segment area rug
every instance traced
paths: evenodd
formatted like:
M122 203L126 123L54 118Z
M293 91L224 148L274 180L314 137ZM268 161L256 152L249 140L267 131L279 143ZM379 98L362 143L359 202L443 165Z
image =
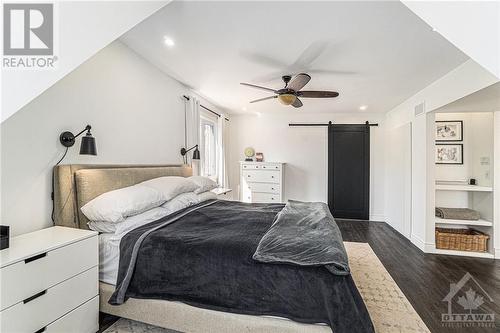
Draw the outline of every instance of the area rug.
M348 255L352 276L369 312L377 333L411 333L430 332L426 326L368 244L362 243L344 242ZM161 328L147 324L121 318L106 330L103 333L175 333L176 331Z

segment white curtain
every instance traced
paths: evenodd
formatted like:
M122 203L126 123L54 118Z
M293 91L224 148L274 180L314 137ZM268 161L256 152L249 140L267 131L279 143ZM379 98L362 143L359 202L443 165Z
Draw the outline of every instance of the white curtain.
M191 95L189 100L186 104L185 121L185 148L188 149L196 145L199 145L200 125L200 101L196 98ZM193 150L187 153L187 162L193 166L193 175L199 175L199 161L192 161Z
M221 115L218 119L218 136L217 141L219 149L218 174L218 178L219 186L225 188L229 187L227 161L228 161L227 152L227 145L228 139L227 141L228 133L228 121L225 120L226 116L225 114L221 114Z

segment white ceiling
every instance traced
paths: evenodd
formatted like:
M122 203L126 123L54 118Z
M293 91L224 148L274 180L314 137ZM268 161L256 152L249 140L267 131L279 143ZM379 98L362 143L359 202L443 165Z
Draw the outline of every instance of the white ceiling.
M367 112L386 112L468 59L465 55L428 26L400 2L208 2L178 1L170 4L147 19L121 37L123 42L168 74L189 86L221 107L236 113L271 112L359 112L359 105L368 105ZM304 107L297 109L281 106L275 99L249 105L250 100L268 96L267 92L238 85L242 81L274 88L282 88L281 75L302 71L310 73L312 78L305 90L333 90L341 93L337 99L303 99ZM175 42L175 46L170 48L163 43L164 36L170 36ZM324 70L328 73L318 73L314 70Z

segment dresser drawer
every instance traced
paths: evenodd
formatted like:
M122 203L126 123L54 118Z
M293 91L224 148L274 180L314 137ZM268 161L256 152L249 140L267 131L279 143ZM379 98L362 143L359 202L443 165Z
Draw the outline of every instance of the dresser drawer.
M44 333L67 333L71 332L86 333L96 333L99 329L98 317L99 307L99 296L96 296L69 313L47 326Z
M256 203L280 203L280 196L276 194L264 193L252 192L251 197L252 197L251 202Z
M267 171L259 170L243 170L242 175L246 182L259 182L276 183L280 183L280 171L273 171L265 170Z
M259 192L270 193L279 194L280 192L280 184L276 183L265 183L247 182L246 185L248 190L252 192Z
M98 242L97 235L48 252L37 255L27 259L2 268L0 272L1 276L1 284L0 309L2 310L19 302L41 291L49 288L98 264Z
M265 163L267 164L242 164L242 169L245 170L279 170L281 169L281 165L279 164L269 164Z
M98 267L96 266L51 288L47 289L44 293L39 293L38 296L16 304L0 312L0 331L21 333L26 332L32 333L38 331L79 306L98 295ZM37 277L32 277L34 281Z

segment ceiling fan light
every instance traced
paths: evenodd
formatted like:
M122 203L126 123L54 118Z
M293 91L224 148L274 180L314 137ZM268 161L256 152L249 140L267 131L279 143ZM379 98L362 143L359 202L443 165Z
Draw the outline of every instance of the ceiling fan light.
M281 104L286 105L290 105L294 103L296 99L296 96L292 94L282 94L278 96L278 100L279 100Z

